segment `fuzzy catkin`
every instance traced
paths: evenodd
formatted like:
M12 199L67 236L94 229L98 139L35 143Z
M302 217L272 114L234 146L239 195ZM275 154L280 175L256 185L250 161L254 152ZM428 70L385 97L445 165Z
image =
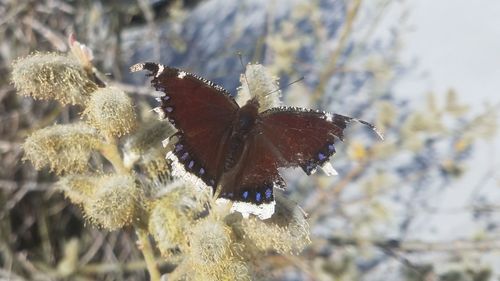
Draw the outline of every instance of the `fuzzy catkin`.
M189 244L189 238L187 234L191 227L199 217L203 215L207 210L207 203L210 199L209 191L198 191L195 187L182 184L178 185L174 185L167 187L162 197L156 200L153 204L149 220L148 230L153 236L163 256L168 257L172 256L176 249L187 253Z
M76 124L59 125L55 125L36 131L28 137L23 145L25 153L24 159L29 159L38 170L45 166L49 166L51 170L57 174L74 173L79 173L88 170L88 161L92 153L100 143L100 139L96 130L83 123L74 123Z
M148 228L154 239L163 257L170 257L177 252L175 250L185 251L188 246L187 236L185 234L187 227L191 222L189 222L189 217L185 216L185 214L175 206L170 198L166 197L156 201L150 215Z
M86 108L83 114L87 118L87 122L92 126L109 136L120 136L128 134L136 127L137 123L135 112L131 99L120 89L113 87L108 87L104 88L101 88L94 92L86 105Z
M124 147L124 164L129 167L131 167L135 164L139 164L151 178L168 178L169 172L168 164L165 156L168 151L167 148L163 148L162 142L170 137L176 130L167 122L156 120L146 119L134 134L130 135L126 141Z
M251 276L249 269L246 263L237 259L234 257L227 257L219 262L217 265L202 265L193 263L191 258L187 257L176 269L173 273L169 275L169 280L180 281L180 280L199 281L248 281L252 280L250 276Z
M17 59L12 65L12 73L11 80L20 94L38 99L47 100L56 100L63 104L82 105L87 101L93 91L97 90L98 86L90 79L76 59L61 54L53 53L35 53L23 58Z
M186 280L250 280L249 270L246 261L242 260L240 256L234 255L232 251L233 235L230 227L216 215L210 213L210 215L198 221L188 230L189 247L182 265L179 267L179 272Z
M94 224L109 230L115 230L131 224L140 212L144 205L144 197L142 193L142 189L137 186L134 177L127 175L107 175L99 178L96 182L96 192L87 201L83 203L86 218Z
M190 236L190 242L191 256L194 264L211 265L215 265L224 259L229 253L229 245L231 241L230 236L230 229L221 221L212 219L210 217L199 222L192 228Z

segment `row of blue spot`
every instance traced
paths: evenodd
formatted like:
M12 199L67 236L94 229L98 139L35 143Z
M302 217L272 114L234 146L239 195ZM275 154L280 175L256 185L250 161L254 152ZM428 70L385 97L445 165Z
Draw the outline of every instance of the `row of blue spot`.
M335 152L335 148L333 143L329 144L328 145L328 153L329 155L333 155ZM325 154L321 152L319 152L318 155L318 159L319 161L323 161L329 157Z
M176 154L180 154L184 147L184 145L180 143L177 143L175 146L174 151ZM189 158L189 154L188 152L184 152L180 157L178 157L180 161L185 161ZM204 171L206 170L202 167L201 166L197 174L194 171L193 173L200 177L204 175L206 171ZM194 160L190 160L188 164L187 163L188 172L193 169L195 162ZM214 186L215 182L214 180L209 180L209 184L213 186Z
M167 101L171 98L169 97L171 96L165 95L161 97L162 105L162 107L164 107L166 112L170 113L173 112L173 107L169 106L166 106Z
M264 195L265 199L268 201L272 199L272 187L269 187L265 190ZM260 192L256 192L255 195L255 202L261 202L263 198L262 199L263 194ZM223 197L232 199L234 195L234 193L232 192L225 193L225 192L220 195ZM248 200L250 195L249 191L243 191L242 194L242 198L246 200Z
M335 148L333 143L329 143L327 147L328 147L328 154L322 153L324 152L319 152L317 155L317 160L314 159L305 164L303 167L307 174L310 174L317 166L319 161L319 164L328 158L328 155L333 155L335 152Z

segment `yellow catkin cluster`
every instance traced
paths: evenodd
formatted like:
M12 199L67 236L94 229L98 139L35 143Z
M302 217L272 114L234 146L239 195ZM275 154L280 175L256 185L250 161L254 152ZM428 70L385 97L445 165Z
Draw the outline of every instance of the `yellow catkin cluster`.
M193 187L182 185L172 188L155 202L149 217L149 232L153 235L154 239L164 258L180 263L175 271L169 275L169 280L251 280L250 266L251 262L271 251L283 254L298 254L310 243L309 228L302 211L296 204L276 194L277 205L275 213L270 219L263 221L255 217L245 219L238 213L231 213L227 206L215 203L208 190L205 196L199 196L204 193Z
M105 134L111 136L120 136L128 134L137 126L136 121L137 122L134 108L131 99L120 89L112 87L107 87L105 88L101 88L93 93L86 105L86 108L83 114L86 117L89 124Z
M297 254L310 243L308 226L303 213L296 204L277 195L276 212L273 217L265 221L253 217L245 219L238 213L227 214L224 210L214 207L207 216L199 219L188 229L183 231L188 241L188 246L184 258L172 276L168 276L174 280L251 280L249 262L257 259L268 251L273 251L283 254Z
M77 60L62 54L52 53L37 53L26 57L18 59L12 64L12 81L19 93L26 96L30 96L36 99L49 100L56 100L63 104L84 104L90 96L90 94L98 88L96 84L90 79Z
M188 251L189 240L186 234L198 218L208 211L208 205L210 201L210 191L200 191L191 186L185 185L180 185L175 187L171 187L163 196L154 202L149 219L149 231L153 236L162 255L166 257L170 257L178 250L184 253Z
M38 170L45 166L49 166L52 171L58 174L71 173L78 173L88 170L88 161L92 152L100 144L99 136L96 130L83 123L74 123L76 124L58 125L52 126L36 131L30 136L26 140L23 146L25 153L25 159L29 159Z
M231 250L233 241L231 229L225 222L211 213L210 215L196 222L186 233L189 243L189 247L185 257L172 276L168 276L174 280L191 280L195 281L208 280L250 280L250 274L246 262L239 256L234 255Z
M94 194L83 203L83 208L85 212L85 217L94 224L109 230L115 230L123 227L132 224L144 207L144 197L140 188L135 182L135 178L129 175L115 175L102 176L96 180L96 190Z
M248 281L252 280L250 272L246 262L237 259L233 257L229 257L221 261L215 266L201 265L194 264L188 260L184 260L176 269L175 271L168 276L169 280L178 281L182 280L197 281Z
M259 111L262 112L271 108L279 106L281 104L280 97L280 93L277 79L271 75L265 67L259 64L247 64L245 75L240 78L242 85L239 90L236 99L237 103L242 107L250 98L256 97L259 102Z
M156 201L149 217L149 231L152 235L163 257L170 257L175 255L178 250L183 251L188 247L188 241L184 231L187 231L186 224L188 219L182 211L174 207L171 198L165 197L157 201Z
M277 201L275 214L268 220L264 221L254 217L247 219L241 220L241 231L246 241L247 246L254 246L260 251L273 250L282 254L299 254L310 242L309 231L309 227L302 211L298 205L280 196L276 196Z
M231 241L230 234L230 230L221 220L214 220L210 217L200 221L191 229L190 242L191 256L194 264L215 266L229 254L229 246Z
M197 269L186 273L187 279L195 281L251 281L249 270L245 262L238 260L235 258L228 257L219 261L219 263L215 266L190 264L191 267Z

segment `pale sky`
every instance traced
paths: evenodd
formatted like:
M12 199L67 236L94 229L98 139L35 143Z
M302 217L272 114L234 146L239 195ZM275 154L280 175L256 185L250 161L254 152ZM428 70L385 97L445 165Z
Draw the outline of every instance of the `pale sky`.
M409 98L415 102L422 102L428 90L444 97L448 88L455 88L461 100L472 106L475 112L480 112L485 101L500 105L500 0L406 0L402 6L409 7L409 15L408 22L413 30L404 34L404 41L403 59L407 61L418 59L418 71L427 73L426 78L408 77L396 87L396 94ZM416 234L419 238L432 240L450 239L474 234L474 218L465 213L446 212L445 209L452 209L460 205L466 208L470 201L470 196L475 193L474 189L484 176L487 167L500 167L500 136L493 141L479 143L471 159L467 162L468 170L464 177L450 186L442 197L442 210L433 216L431 220L425 222L426 227ZM495 198L500 198L500 172L481 185L481 194Z
M408 58L412 56L418 57L420 70L429 71L429 88L442 95L449 87L456 88L462 99L474 105L481 105L486 99L496 103L500 102L500 0L406 0L410 8L409 24L414 27L414 31L405 35L405 47L404 56Z

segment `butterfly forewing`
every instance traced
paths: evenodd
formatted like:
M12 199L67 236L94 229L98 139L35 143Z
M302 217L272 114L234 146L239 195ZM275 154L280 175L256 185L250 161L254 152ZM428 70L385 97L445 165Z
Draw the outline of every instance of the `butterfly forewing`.
M179 139L173 152L184 166L187 171L192 173L203 179L205 183L212 186L217 180L221 155L221 145L225 140L236 112L239 107L224 89L204 79L183 71L153 63L144 63L142 68L150 71L153 78L151 82L155 89L166 94L160 98L161 104L160 110L174 125L180 131L177 135Z
M260 126L263 134L275 147L280 152L279 167L287 167L300 166L308 174L313 173L317 167L325 163L335 152L334 142L338 139L342 140L344 135L343 132L351 118L336 114L332 114L316 111L305 110L297 108L275 108L262 113Z

